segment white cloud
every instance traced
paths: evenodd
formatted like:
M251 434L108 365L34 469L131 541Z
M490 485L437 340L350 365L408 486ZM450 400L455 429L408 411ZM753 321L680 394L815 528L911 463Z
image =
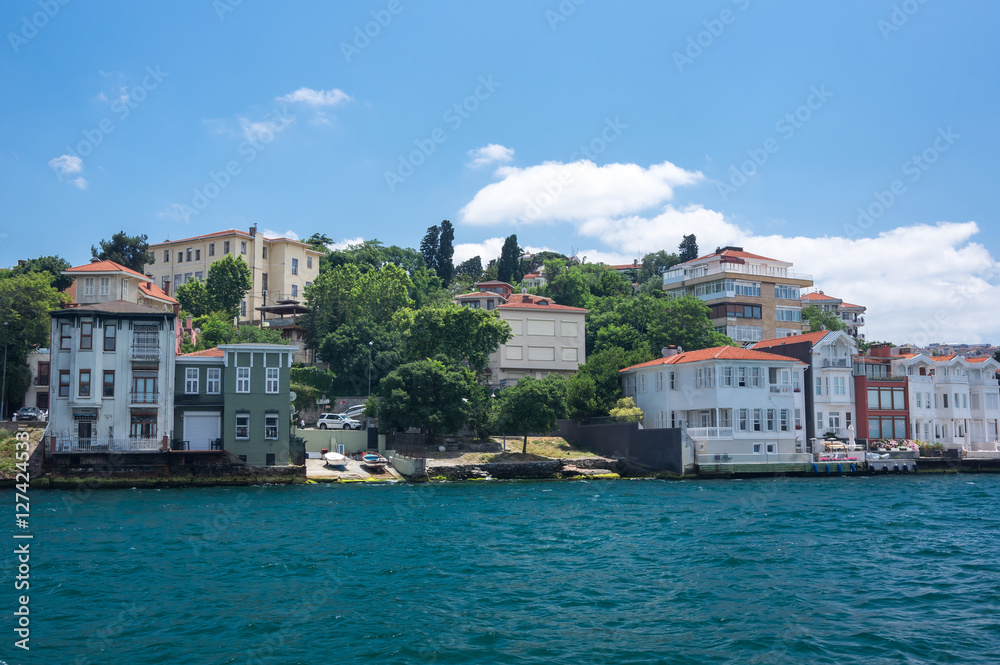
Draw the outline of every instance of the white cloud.
M56 174L61 183L66 175L81 173L83 169L83 160L77 156L65 155L49 160L48 165ZM88 185L87 181L83 176L79 176L69 181L79 189L86 189Z
M187 222L190 217L190 213L186 212L185 208L182 204L172 203L165 209L156 214L160 218L183 222Z
M663 249L674 252L683 235L695 232L703 254L725 245L738 245L751 252L794 263L792 270L813 275L815 287L843 300L867 307L865 331L869 339L887 339L896 343L941 341L994 342L1000 325L1000 262L974 239L981 231L975 222L908 225L880 232L875 237L851 238L834 235L819 237L758 234L729 220L720 212L695 204L677 207L670 203L675 187L698 182L703 176L666 162L646 168L633 164L613 164L601 167L587 161L568 164L550 162L527 168L502 167L495 172L502 180L482 188L462 210L462 222L474 225L544 222L570 225L574 234L597 241L597 246L575 252L589 262L628 263L636 256ZM456 262L480 253L485 261L499 254L502 238L490 238L480 243L456 245ZM563 184L561 192L552 183Z
M266 239L285 238L295 240L299 240L299 236L292 230L287 230L283 233L279 233L269 229L263 229L262 234Z
M357 237L352 239L344 239L338 242L330 243L325 246L330 250L342 250L346 249L350 246L361 245L366 241L363 237Z
M497 144L488 144L488 145L472 150L467 153L472 159L468 166L476 168L495 163L508 163L513 160L514 153L514 149Z
M475 256L479 255L484 267L491 260L499 258L505 241L505 237L492 237L477 243L461 243L454 245L453 263L457 265ZM570 250L554 250L548 247L526 246L522 245L522 250L529 253L536 253L544 251L560 251L564 253Z
M268 144L283 128L274 123L267 120L254 122L243 117L238 118L241 131L246 140L252 142L262 141Z
M502 179L481 189L461 211L463 223L477 225L571 221L579 222L597 217L621 216L646 210L672 198L674 187L695 183L703 178L702 173L687 171L667 161L645 168L635 164L609 164L601 167L588 160L569 163L549 162L527 168L499 167L495 173Z
M331 107L335 107L352 100L350 96L341 90L335 88L327 91L321 90L315 90L307 87L303 87L295 91L286 95L276 98L277 101L288 103L300 103L314 108Z

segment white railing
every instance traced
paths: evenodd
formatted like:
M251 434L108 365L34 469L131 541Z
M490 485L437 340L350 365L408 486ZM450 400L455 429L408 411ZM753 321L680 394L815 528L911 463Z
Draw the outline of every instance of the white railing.
M143 392L131 392L129 402L133 405L145 405L156 404L158 403L159 395L157 391L145 391Z
M94 437L90 438L68 437L59 437L56 442L56 452L153 452L162 450L162 443L160 439L138 438L111 439Z
M697 427L695 428L686 428L688 434L692 439L696 440L726 439L729 440L733 439L733 427Z
M689 279L695 279L701 277L719 274L729 274L741 276L750 279L756 279L772 277L806 280L813 280L813 274L798 273L788 270L778 270L771 274L764 271L754 273L746 269L746 264L721 263L717 265L703 266L692 269L676 269L663 272L664 285L677 283Z
M743 465L752 464L807 464L813 461L812 455L805 453L762 453L760 454L698 454L696 458L699 465L737 464Z
M132 345L130 351L130 360L159 360L161 353L161 347L157 345Z
M849 367L848 360L846 359L823 359L822 364L823 367L841 367L845 368Z
M775 394L789 394L793 392L793 387L790 385L781 385L771 384L769 387L770 393Z

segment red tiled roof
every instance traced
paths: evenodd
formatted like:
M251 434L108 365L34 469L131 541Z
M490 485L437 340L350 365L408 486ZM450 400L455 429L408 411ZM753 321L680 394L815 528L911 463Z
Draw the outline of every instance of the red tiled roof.
M499 308L514 309L541 309L589 313L587 309L557 304L549 298L527 294L516 294L511 296L506 303L499 305Z
M807 333L796 335L770 339L758 342L752 345L752 349L759 349L805 342L809 341L815 344L832 331L827 330Z
M985 362L988 360L992 359L992 356L980 356L982 357L968 358L965 359L969 362Z
M839 299L820 293L810 293L809 294L805 294L801 297L808 300L839 300Z
M532 273L524 274L523 279L535 279L539 277L541 273L534 272Z
M742 251L727 249L720 252L713 252L684 263L687 264L717 256L721 256L756 259L770 261L777 261L774 259Z
M222 231L186 238L171 241L170 239L150 246L156 246L171 243L180 243L203 239L207 238L216 237L227 235L239 235L248 238L252 238L248 232L235 229L230 229Z
M908 354L902 354L896 357L907 359L911 359L918 356L923 355L919 353L912 353Z
M842 304L837 308L853 308L864 309L864 306L859 305L845 302L840 303Z
M660 365L677 364L715 359L722 360L748 361L791 362L798 364L805 364L788 357L738 347L723 346L682 353L621 369L620 372L625 372L635 369Z
M75 304L76 300L76 281L74 280L70 286L63 291L66 294L71 298L70 302Z
M488 281L478 282L474 284L478 287L484 285L503 285L513 289L513 286L509 283L497 280L490 280Z
M108 260L103 260L69 268L63 271L63 273L80 273L103 272L122 272L140 278L145 281L152 281L147 276L115 262Z
M458 299L475 297L480 298L486 297L490 299L490 297L499 299L504 300L504 296L498 293L487 291L479 291L458 295L454 297Z
M932 356L931 359L937 362L944 362L949 361L956 358L957 354L949 354L951 355L937 356Z
M176 358L195 357L214 357L223 358L225 354L223 350L217 347L209 349L203 350L185 354L179 354Z
M606 268L609 269L619 270L636 269L641 268L641 265L636 265L631 263L629 264L611 265L607 265Z
M140 283L139 288L142 293L152 298L165 301L172 304L179 304L177 300L168 295L158 286L153 282L146 283Z

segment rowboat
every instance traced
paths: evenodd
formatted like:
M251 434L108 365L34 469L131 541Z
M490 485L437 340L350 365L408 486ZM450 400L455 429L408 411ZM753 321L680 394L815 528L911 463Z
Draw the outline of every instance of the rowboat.
M363 464L370 466L383 466L387 464L388 460L387 460L379 454L375 453L367 453L363 455L361 460Z
M333 466L345 466L350 460L350 458L337 452L328 452L323 455L326 464Z

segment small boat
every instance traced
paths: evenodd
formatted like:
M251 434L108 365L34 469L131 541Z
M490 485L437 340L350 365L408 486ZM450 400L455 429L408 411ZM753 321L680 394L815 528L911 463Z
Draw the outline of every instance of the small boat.
M363 464L371 466L383 466L387 464L388 460L387 460L379 454L375 453L367 453L362 456L361 460Z
M328 452L323 455L326 464L333 466L345 466L350 460L350 458L337 452Z

